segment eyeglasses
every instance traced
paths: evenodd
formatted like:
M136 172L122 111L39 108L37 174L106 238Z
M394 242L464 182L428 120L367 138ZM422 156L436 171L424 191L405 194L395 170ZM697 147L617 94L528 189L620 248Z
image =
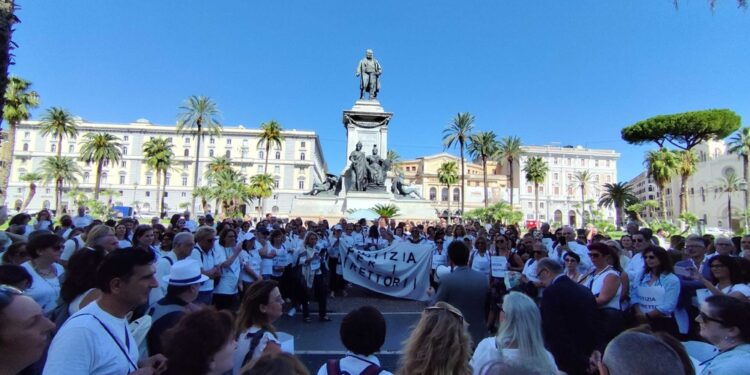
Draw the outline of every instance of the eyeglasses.
M457 312L444 307L432 306L430 307L425 308L425 311L436 311L441 310L446 311L450 313L456 317L459 318L462 323L464 323L464 316Z
M598 258L602 255L599 253L588 253L588 256L591 258Z
M723 325L727 325L726 324L724 321L717 319L711 317L701 311L700 313L699 311L698 318L700 319L699 322L705 322L712 321Z
M721 264L713 264L709 267L712 268L725 268L728 266Z
M656 256L654 255L646 255L646 256L642 258L644 259L656 259Z
M639 243L644 242L646 242L645 239L634 239L631 241Z
M0 284L0 309L4 308L9 305L13 295L23 295L24 293L23 291L15 287L8 285Z

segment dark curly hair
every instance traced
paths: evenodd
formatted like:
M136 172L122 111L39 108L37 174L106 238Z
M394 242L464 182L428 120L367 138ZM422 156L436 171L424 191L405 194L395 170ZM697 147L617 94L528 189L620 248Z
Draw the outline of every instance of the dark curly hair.
M216 311L212 306L184 315L175 326L165 333L164 340L164 355L170 360L166 374L194 375L202 375L209 372L212 359L229 341L234 339L233 318L232 314L227 311Z
M66 303L70 303L79 295L96 286L96 279L97 271L105 256L105 252L101 249L84 248L78 251L74 252L69 261L67 270L65 274L65 279L62 284L60 292L60 298Z

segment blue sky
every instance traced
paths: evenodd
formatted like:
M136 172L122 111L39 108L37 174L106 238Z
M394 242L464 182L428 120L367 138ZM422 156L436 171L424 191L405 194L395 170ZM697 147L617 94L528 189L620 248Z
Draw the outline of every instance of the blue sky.
M542 145L556 142L595 148L613 148L621 153L618 175L624 181L641 172L644 147L630 146L620 139L620 128L654 115L710 108L729 108L748 119L750 112L750 12L737 9L735 0L720 0L714 13L702 0L682 1L677 11L670 0L554 1L464 1L389 0L364 2L347 0L305 1L82 1L19 1L21 22L13 38L19 45L11 72L31 80L42 99L42 106L34 114L35 119L49 106L61 106L90 121L129 122L143 117L159 124L174 124L179 105L190 95L208 95L218 103L224 124L253 127L274 118L288 129L315 130L320 136L328 166L336 174L344 167L346 138L340 112L351 107L358 96L358 81L354 76L355 66L369 47L383 66L381 104L394 114L389 133L389 145L406 159L441 152L441 131L457 112L469 111L476 116L477 130L492 130L500 136L519 135L526 144Z

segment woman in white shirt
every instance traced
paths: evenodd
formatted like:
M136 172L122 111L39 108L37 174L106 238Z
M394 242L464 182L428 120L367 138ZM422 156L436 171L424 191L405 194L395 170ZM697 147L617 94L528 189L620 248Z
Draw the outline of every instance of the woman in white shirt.
M99 297L101 293L96 287L96 271L103 260L105 256L105 252L101 249L84 248L74 253L69 260L66 272L65 279L62 284L60 294L60 298L63 302L68 304L68 312L72 315Z
M32 238L27 245L27 251L32 259L22 264L32 277L33 281L31 286L25 292L28 296L32 298L41 306L44 313L47 314L55 309L60 294L61 282L61 277L64 273L64 269L59 263L64 245L63 240L59 236L52 234L41 234Z
M319 306L319 321L332 321L327 316L327 290L325 290L325 282L322 267L324 263L323 255L316 246L319 236L315 233L311 231L306 234L301 247L297 251L296 265L301 267L301 271L305 284L299 288L298 302L302 303L303 311L303 318L305 322L311 322L309 315L309 305L310 295L314 296Z
M695 272L694 278L702 282L706 289L705 293L696 292L697 294L706 297L709 295L726 295L737 298L743 301L750 299L750 287L742 282L742 274L739 263L736 258L729 255L716 255L710 259L709 263L711 274L718 281L715 285L711 281L704 278L701 272Z
M265 354L277 353L281 352L281 344L277 337L275 327L271 324L282 316L284 300L281 294L276 281L270 280L263 280L253 284L246 293L243 299L237 320L239 334L237 345L237 349L234 354L233 374L239 374L242 367Z
M240 279L243 285L243 291L248 290L251 284L255 282L263 279L261 272L261 264L262 260L260 256L259 251L256 247L256 243L254 235L252 233L248 233L242 243L242 250L239 255L241 270Z
M219 309L235 311L239 303L238 295L239 293L240 264L239 255L241 251L241 246L237 246L237 232L229 226L227 229L223 229L219 235L219 241L216 245L214 251L220 253L219 259L224 260L219 264L221 272L221 277L216 283L213 296L213 304Z
M115 227L115 235L118 241L118 248L127 248L133 246L131 242L128 238L128 232L127 227L124 223L120 222Z
M538 308L531 298L519 292L511 292L505 296L500 313L500 326L497 336L486 338L479 343L470 361L471 366L474 374L480 374L483 366L496 360L501 360L505 362L516 362L533 367L541 373L546 374L557 373L557 369L553 356L545 349L541 329L541 315Z
M615 260L619 260L616 253L610 247L603 243L599 242L588 246L589 251L588 254L595 268L588 276L584 283L591 291L595 298L598 308L602 329L600 337L599 349L603 350L607 343L620 333L624 328L624 319L620 304L622 290L623 290L620 277L621 268L618 271L619 263L618 261L615 266L611 265Z
M489 280L491 272L491 255L489 251L489 247L487 239L481 236L476 239L475 243L475 247L474 251L470 255L469 265L472 269L480 272L486 275L489 283Z

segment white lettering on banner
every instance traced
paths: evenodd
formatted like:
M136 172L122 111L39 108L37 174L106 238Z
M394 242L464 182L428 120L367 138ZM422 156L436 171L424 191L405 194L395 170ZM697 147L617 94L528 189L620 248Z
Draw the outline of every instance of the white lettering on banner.
M502 278L506 276L505 275L507 270L507 264L508 264L506 256L491 256L491 273L492 277Z
M383 249L372 251L349 249L343 257L343 273L346 280L371 290L395 297L417 300L427 300L427 290L429 286L429 275L431 268L431 245L414 244L404 241L392 245Z
M637 293L638 299L636 302L639 306L642 313L645 314L652 311L656 309L656 307L664 303L665 290L662 286L658 285L656 286L639 286L637 289Z

